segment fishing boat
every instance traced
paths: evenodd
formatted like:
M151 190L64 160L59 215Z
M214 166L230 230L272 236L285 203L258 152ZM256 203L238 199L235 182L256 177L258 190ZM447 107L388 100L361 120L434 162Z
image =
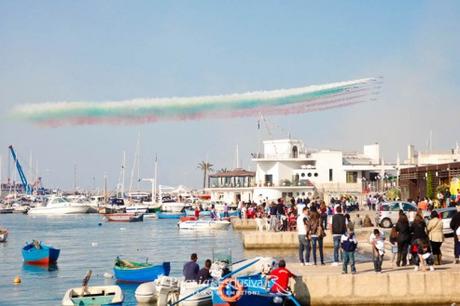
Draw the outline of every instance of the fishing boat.
M85 289L81 287L79 288L72 288L68 290L65 294L62 301L62 306L73 306L102 305L111 305L115 306L122 305L124 298L123 292L119 286L111 285L113 286L91 286Z
M250 306L256 305L277 306L284 305L284 303L288 298L290 293L272 293L270 290L276 281L267 279L265 275L258 274L231 278L227 278L221 281L217 287L212 287L212 305L216 306L221 305Z
M216 220L218 221L210 220L197 220L195 221L187 221L179 222L178 225L179 229L190 230L208 230L213 229L220 230L224 230L228 229L231 224L229 221L224 221Z
M121 213L115 213L113 214L106 214L104 215L108 222L142 222L145 215L141 214Z
M114 274L117 281L124 282L128 282L141 283L154 281L154 280L163 275L168 276L170 271L170 262L164 262L159 265L155 265L147 262L143 263L128 260L124 260L117 257L114 268Z
M211 215L211 211L207 210L201 210L199 216L202 217L209 217ZM195 216L195 211L192 209L186 209L185 212L187 216Z
M180 219L182 217L186 216L185 213L181 213L163 212L158 212L157 215L158 219Z
M77 214L83 214L87 213L91 206L88 204L70 202L63 197L53 196L48 201L47 205L42 207L37 207L31 208L28 212L29 215L56 215Z
M8 230L6 229L0 228L0 242L6 242L8 235Z
M22 250L22 254L24 263L30 264L43 265L49 265L57 262L60 252L60 250L44 244L40 241L35 240L30 243L26 243Z

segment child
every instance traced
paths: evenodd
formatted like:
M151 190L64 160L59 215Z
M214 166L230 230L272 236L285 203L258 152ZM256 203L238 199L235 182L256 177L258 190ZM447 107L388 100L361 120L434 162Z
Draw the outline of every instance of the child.
M341 238L341 246L343 250L343 269L342 274L347 274L347 268L349 261L350 263L351 269L351 273L354 274L356 273L355 262L355 251L358 243L355 236L354 232L354 228L352 224L353 223L349 223L347 227L348 227L348 232L342 235Z
M390 237L389 240L391 245L392 259L391 257L392 269L394 266L395 258L396 258L398 251L397 241L398 237L398 233L396 229L396 226L393 226L390 233Z
M378 229L374 229L374 230L370 237L370 242L372 246L373 251L374 271L378 273L382 273L382 267L383 259L385 251L384 246L384 238L382 234Z

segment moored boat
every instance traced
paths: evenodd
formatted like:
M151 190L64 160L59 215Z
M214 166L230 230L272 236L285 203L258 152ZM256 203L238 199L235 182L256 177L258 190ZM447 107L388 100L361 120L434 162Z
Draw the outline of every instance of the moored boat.
M35 240L30 243L26 243L22 250L22 254L24 262L28 264L43 265L48 265L56 263L60 253L60 250L44 244L44 243Z
M48 201L47 206L39 207L35 207L30 209L27 213L30 215L56 215L77 214L83 214L87 213L90 207L89 204L80 203L76 203L70 202L63 197L53 196Z
M142 283L154 281L156 279L161 276L168 276L170 271L170 262L164 262L158 266L148 262L142 263L128 260L124 260L117 257L114 268L114 274L117 281L126 282Z
M92 286L85 288L81 287L77 288L72 288L67 291L64 296L62 302L62 306L71 306L104 305L108 305L115 306L122 305L124 298L123 292L119 286Z
M8 235L8 230L3 228L0 228L0 242L6 242Z
M216 220L218 221L210 220L198 220L194 221L187 221L179 222L178 225L179 229L196 230L210 230L208 229L224 230L228 229L231 224L229 221L222 221Z
M112 214L106 214L104 215L110 223L111 222L142 222L144 217L144 215L142 214L122 213L116 213Z
M180 218L185 216L185 213L181 213L163 212L158 212L157 215L158 219L180 219Z

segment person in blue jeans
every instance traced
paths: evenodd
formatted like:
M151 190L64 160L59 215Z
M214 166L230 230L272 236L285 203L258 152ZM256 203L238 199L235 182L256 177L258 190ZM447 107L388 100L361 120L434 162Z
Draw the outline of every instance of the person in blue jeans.
M310 242L311 241L307 240L305 223L306 223L309 217L309 212L307 207L302 208L302 212L298 217L296 222L297 224L297 228L299 244L299 260L302 265L305 265L305 258L309 263L310 251Z
M346 225L346 221L345 217L342 213L342 208L339 206L337 206L336 211L332 218L332 230L331 228L334 247L334 261L331 265L338 266L339 260L339 256L340 244L342 235L346 233L347 230Z
M318 246L320 257L321 265L325 265L324 264L323 243L324 231L321 224L320 218L320 214L315 210L317 209L313 209L310 213L310 219L306 226L307 235L307 239L311 239L310 240L312 244L313 253L312 251L314 265L318 264L317 263L317 248Z
M355 252L358 243L356 237L354 233L354 228L351 222L348 226L348 232L341 237L341 246L343 250L343 259L342 274L347 274L348 272L347 268L349 263L350 265L352 274L356 274L355 261Z

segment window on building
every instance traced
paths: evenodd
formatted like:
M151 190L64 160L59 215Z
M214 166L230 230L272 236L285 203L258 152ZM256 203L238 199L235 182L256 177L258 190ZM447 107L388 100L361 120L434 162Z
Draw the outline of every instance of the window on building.
M269 174L265 175L265 185L271 185L269 186L273 185L273 175Z
M310 173L307 174L309 178L310 177L313 175Z
M298 158L298 150L297 146L293 146L292 151L292 157L294 158Z
M314 177L318 177L318 173L314 173Z
M332 182L333 180L333 169L329 169L329 181Z
M358 173L359 172L353 171L348 171L346 175L346 182L349 183L357 183Z

